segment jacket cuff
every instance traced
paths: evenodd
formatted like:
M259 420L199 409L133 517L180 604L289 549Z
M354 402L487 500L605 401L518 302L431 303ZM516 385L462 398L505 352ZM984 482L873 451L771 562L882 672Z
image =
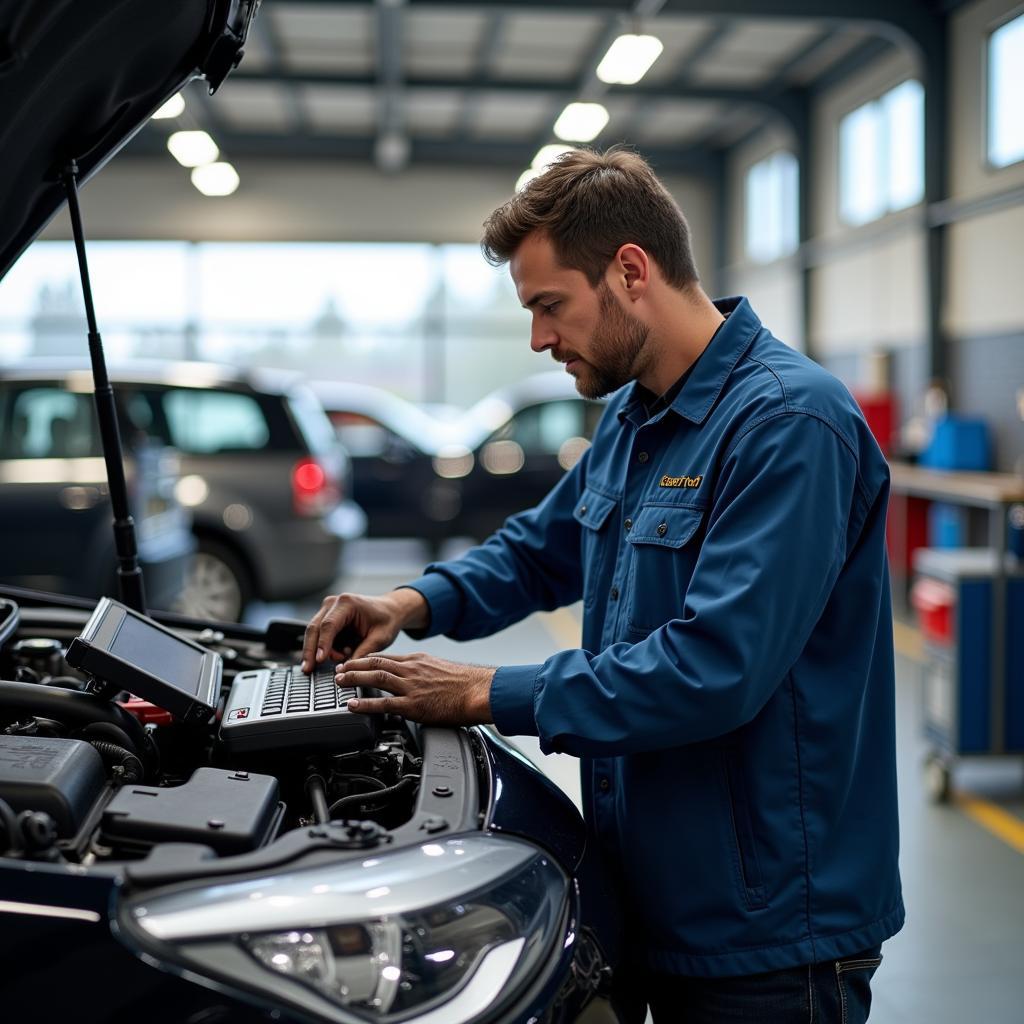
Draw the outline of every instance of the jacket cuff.
M427 602L430 614L428 625L420 629L405 629L406 635L417 640L449 632L456 627L462 611L463 597L458 588L442 574L428 572L417 580L396 589L410 588L419 592Z
M506 736L523 735L539 735L534 710L534 697L537 681L544 665L500 666L491 680L490 705L492 719L499 732Z

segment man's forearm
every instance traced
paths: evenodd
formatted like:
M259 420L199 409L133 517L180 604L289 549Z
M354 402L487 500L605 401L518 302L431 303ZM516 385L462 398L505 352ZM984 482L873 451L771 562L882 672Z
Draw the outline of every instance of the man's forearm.
M426 629L430 623L430 608L428 602L420 592L410 587L400 587L387 596L387 600L392 604L399 622L402 629Z

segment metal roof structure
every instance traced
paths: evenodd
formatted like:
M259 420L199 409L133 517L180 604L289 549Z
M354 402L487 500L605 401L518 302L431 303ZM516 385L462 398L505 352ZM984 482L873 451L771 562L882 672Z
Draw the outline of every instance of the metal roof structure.
M566 104L575 100L602 102L611 116L593 145L623 142L636 146L662 171L700 167L707 154L731 146L776 115L792 124L794 103L897 44L928 49L928 35L953 5L949 0L647 0L520 0L515 3L477 0L263 0L241 65L212 99L198 82L187 89L186 125L211 131L227 158L338 159L374 162L384 171L427 163L527 167L540 146L555 141L553 123ZM638 85L605 85L594 73L599 61L619 33L653 32L665 46L659 58ZM182 123L154 121L131 146L136 156L162 151L166 133Z

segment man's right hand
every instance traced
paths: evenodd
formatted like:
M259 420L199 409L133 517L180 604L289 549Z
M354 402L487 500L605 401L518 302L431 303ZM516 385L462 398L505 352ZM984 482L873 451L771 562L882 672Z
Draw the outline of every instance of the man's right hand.
M303 647L302 670L308 674L324 660L346 661L384 650L392 643L403 628L416 628L426 626L429 620L429 610L426 600L418 591L406 587L378 597L344 593L325 597L321 608L306 627Z

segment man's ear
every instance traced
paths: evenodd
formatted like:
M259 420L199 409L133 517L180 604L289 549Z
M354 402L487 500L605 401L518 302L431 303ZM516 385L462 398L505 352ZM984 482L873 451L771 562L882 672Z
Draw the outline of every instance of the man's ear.
M651 282L652 267L650 259L645 250L635 243L624 243L617 251L612 261L610 269L613 279L624 290L625 296L633 302L644 296Z

